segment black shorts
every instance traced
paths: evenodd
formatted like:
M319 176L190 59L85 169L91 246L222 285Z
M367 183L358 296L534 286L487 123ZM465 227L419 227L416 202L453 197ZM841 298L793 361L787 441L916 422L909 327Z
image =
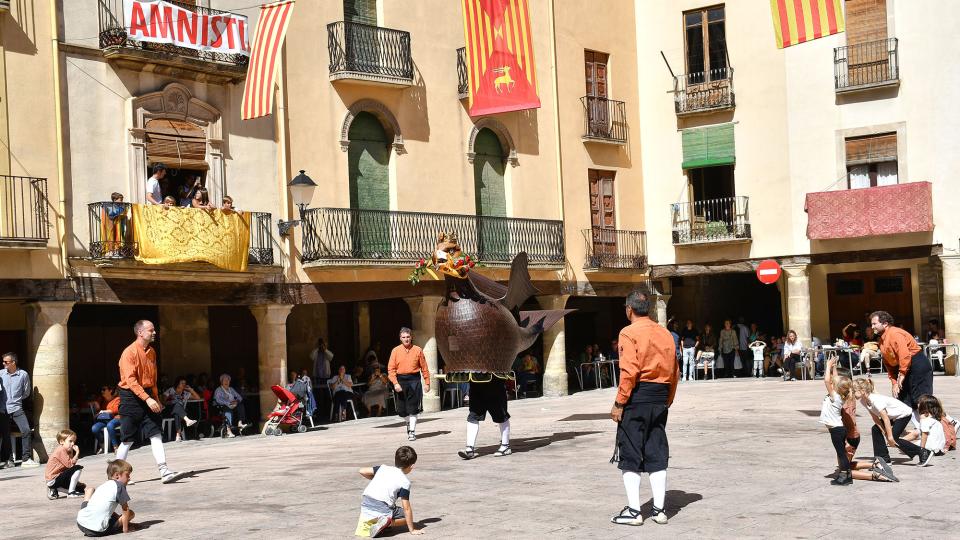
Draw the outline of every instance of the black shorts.
M624 471L652 473L666 469L668 465L669 449L665 428L668 416L668 409L665 403L629 403L624 407L621 421L618 425L616 439L620 460L617 468Z
M494 376L490 382L482 383L470 381L469 386L469 412L467 421L476 423L485 420L488 411L494 423L503 423L511 417L508 412L506 388L504 380Z
M150 410L146 403L129 390L125 389L119 389L120 403L119 407L121 434L121 441L125 443L133 442L139 433L142 439L146 440L155 435L161 434L162 416Z
M397 377L398 382L402 389L402 392L396 395L396 406L398 416L403 417L419 414L422 410L422 399L423 393L421 381L421 375L419 372L414 374L398 374Z
M48 487L62 489L69 489L71 479L74 473L79 470L82 470L84 467L80 465L75 465L64 470L60 473L52 480L47 483Z
M115 513L110 518L107 529L104 531L94 531L86 528L78 523L78 527L85 537L99 537L122 533L122 526L119 521L119 515ZM88 500L81 503L81 509L85 508L88 504Z

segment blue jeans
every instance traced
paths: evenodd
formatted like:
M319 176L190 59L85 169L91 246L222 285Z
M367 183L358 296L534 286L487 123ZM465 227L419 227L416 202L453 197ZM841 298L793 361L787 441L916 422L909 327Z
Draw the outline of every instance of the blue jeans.
M681 374L683 378L688 378L692 380L694 379L696 362L696 349L692 347L690 348L682 348L682 356L683 360Z
M120 443L118 431L117 431L120 424L120 418L114 418L108 421L98 421L94 423L91 429L94 436L95 440L99 441L103 429L107 428L111 444L116 448Z

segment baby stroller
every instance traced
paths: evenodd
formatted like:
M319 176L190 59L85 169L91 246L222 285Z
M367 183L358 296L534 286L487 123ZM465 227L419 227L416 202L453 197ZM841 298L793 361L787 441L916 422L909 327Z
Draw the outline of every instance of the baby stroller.
M301 400L306 393L304 389L302 396L298 394L298 390L303 390L295 383L289 391L278 384L270 387L278 399L278 404L268 416L264 429L264 435L283 435L282 426L286 425L300 433L307 432L307 426L303 424L303 404Z

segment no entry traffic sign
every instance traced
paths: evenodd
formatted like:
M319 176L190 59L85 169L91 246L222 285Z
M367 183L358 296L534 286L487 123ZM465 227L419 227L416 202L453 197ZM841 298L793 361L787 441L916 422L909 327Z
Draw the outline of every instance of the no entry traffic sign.
M759 280L760 281L765 284L773 284L778 280L782 272L780 265L774 260L768 259L759 263L756 270L756 274Z

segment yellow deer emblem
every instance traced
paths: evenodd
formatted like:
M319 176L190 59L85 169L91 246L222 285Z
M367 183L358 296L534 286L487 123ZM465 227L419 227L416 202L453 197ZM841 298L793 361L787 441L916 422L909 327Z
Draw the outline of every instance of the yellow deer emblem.
M511 92L515 85L515 82L510 75L511 66L502 66L493 69L493 72L498 73L502 73L502 75L494 79L495 91L500 95L503 91L503 87L506 87L507 93Z

